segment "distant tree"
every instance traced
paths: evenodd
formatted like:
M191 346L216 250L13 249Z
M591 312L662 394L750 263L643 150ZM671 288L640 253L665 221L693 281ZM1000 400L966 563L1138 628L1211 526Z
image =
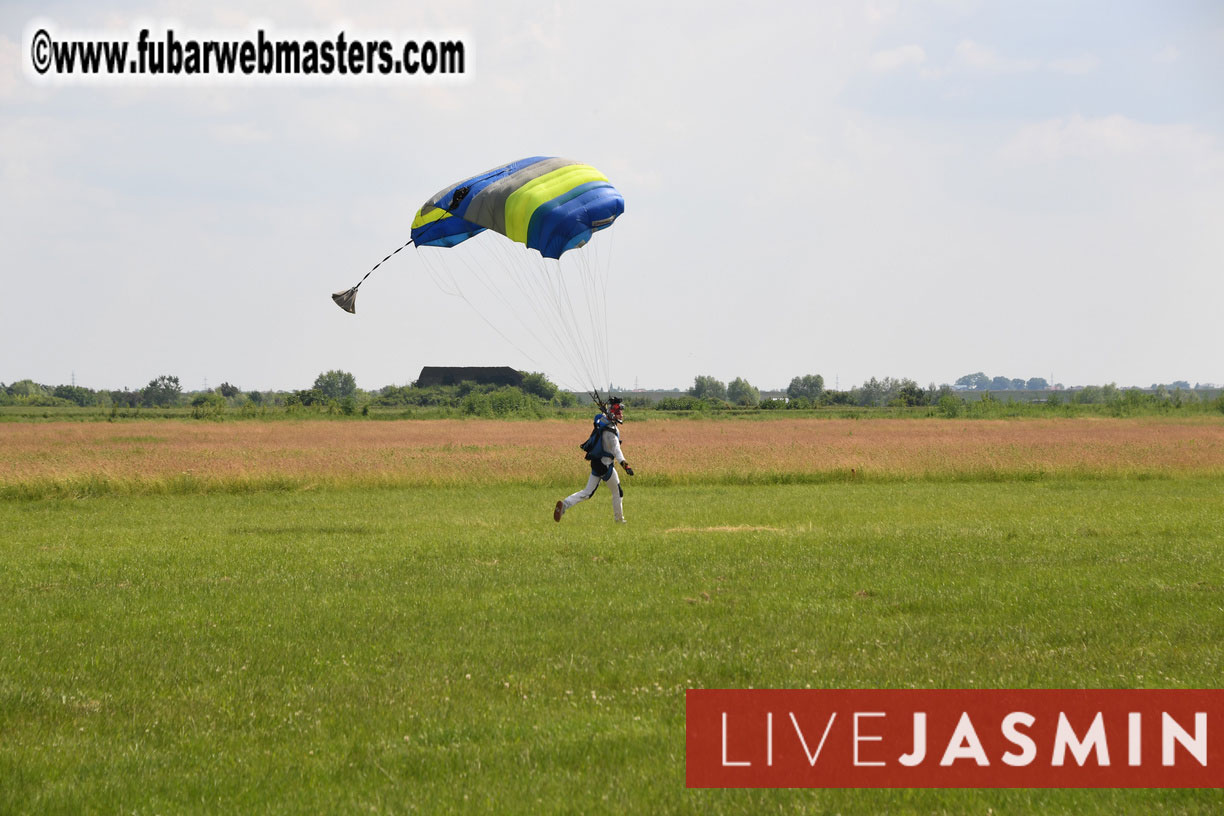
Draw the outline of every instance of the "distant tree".
M247 393L247 397L250 402L256 404L262 404L263 400L263 395L261 391L254 390Z
M995 376L990 383L990 388L993 390L1006 390L1010 389L1012 380L1010 378L1003 376Z
M1026 390L1045 390L1050 386L1045 378L1035 377L1029 379L1025 385Z
M109 396L112 407L118 406L135 407L141 403L142 396L142 392L135 392L128 390L126 386L120 390L114 390L109 392Z
M946 395L953 395L956 393L950 384L943 384L937 387L933 382L928 385L926 393L926 404L931 405L937 405L940 399Z
M522 381L521 390L547 401L552 400L558 392L558 387L553 383L542 373L531 372L522 374Z
M1104 402L1103 391L1101 387L1093 385L1087 385L1075 392L1071 400L1078 404L1098 404Z
M285 405L289 407L298 406L311 406L324 404L329 398L319 388L313 388L308 390L298 390L294 391L287 396L285 400Z
M1021 378L1013 378L1010 382L1010 390L1025 390L1026 386L1026 381Z
M901 389L907 389L908 398L920 400L916 404L922 404L925 394L914 380L888 377L881 379L873 377L858 387L851 389L850 394L852 403L862 406L873 406L877 407L912 404L900 400Z
M661 398L656 404L656 408L663 411L696 410L703 408L703 404L697 397L690 395L670 397Z
M712 376L704 375L698 375L695 379L693 387L688 390L689 395L701 399L708 399L727 400L727 389L725 384Z
M893 384L892 379L887 377L882 380L872 377L860 386L850 389L854 403L860 406L874 406L881 407L887 404Z
M217 389L221 396L228 398L232 398L241 393L239 388L227 382L223 382Z
M1181 388L1177 388L1174 393L1174 404L1179 407L1190 404L1196 404L1201 401L1201 397L1193 390L1186 390Z
M80 406L89 406L97 404L97 393L90 389L79 386L67 385L60 385L55 387L52 392L53 396L70 401Z
M792 400L800 398L805 398L814 402L820 399L824 389L824 380L820 374L797 376L792 379L787 389L787 397Z
M1189 390L1191 387L1188 381L1179 380L1169 384L1169 387L1173 389L1178 389Z
M991 380L981 371L975 373L965 375L957 379L955 383L956 385L976 390L986 390L990 385Z
M736 405L749 406L757 406L760 402L760 391L742 378L735 378L727 387L727 399Z
M43 386L29 379L24 379L10 384L6 389L9 394L13 396L45 396L49 395L47 389Z
M197 418L221 416L226 408L226 399L222 394L215 392L203 392L194 396L190 403L193 409L193 416Z
M927 394L915 381L906 379L902 381L901 385L897 391L896 396L889 402L892 404L898 404L902 406L919 406L928 404Z
M150 406L166 407L176 404L182 395L182 388L178 377L171 375L161 375L151 381L141 392L140 398L143 405Z
M355 395L357 388L354 376L350 373L339 370L330 370L319 375L314 382L313 389L317 390L323 394L326 398L338 400Z

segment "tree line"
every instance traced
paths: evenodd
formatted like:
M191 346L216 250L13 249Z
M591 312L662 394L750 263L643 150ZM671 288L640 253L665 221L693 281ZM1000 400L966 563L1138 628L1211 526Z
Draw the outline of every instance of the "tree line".
M467 382L446 386L388 385L373 391L361 390L351 372L331 370L320 373L310 388L287 391L246 391L226 381L214 389L186 393L176 375L159 375L141 389L96 390L74 385L42 385L27 379L0 386L0 405L132 408L160 408L191 407L196 415L220 414L231 408L308 408L348 414L369 412L370 407L430 407L454 409L466 414L493 416L513 414L540 415L544 410L576 407L579 397L561 389L540 372L523 373L521 386L497 386ZM943 414L954 415L965 402L965 391L978 392L983 399L991 399L994 391L1043 391L1044 404L1106 405L1133 410L1141 405L1181 407L1202 401L1199 391L1215 386L1177 381L1167 385L1155 384L1148 390L1118 388L1117 384L1078 386L1064 390L1060 383L1051 388L1045 378L1011 379L976 373L960 377L954 386L930 384L924 388L910 378L874 377L847 390L827 389L822 374L795 375L785 390L785 398L762 398L760 389L741 376L726 383L710 375L698 375L684 395L657 400L627 395L630 406L663 410L704 410L728 408L809 409L832 406L891 408L937 406ZM1224 406L1224 395L1215 399Z
M190 407L196 416L217 415L234 408L307 408L345 414L368 413L370 407L423 406L454 408L464 413L486 416L513 414L538 414L546 408L565 408L577 405L578 399L574 394L563 391L543 374L533 372L523 373L520 386L495 386L466 381L453 386L420 387L414 382L405 386L388 385L374 391L360 390L353 374L342 370L330 370L319 374L309 388L286 391L246 391L226 381L216 388L195 392L184 392L179 376L159 375L141 389L96 390L74 385L43 385L27 379L7 385L0 383L0 404L33 407L94 407L118 409L158 408L163 409Z

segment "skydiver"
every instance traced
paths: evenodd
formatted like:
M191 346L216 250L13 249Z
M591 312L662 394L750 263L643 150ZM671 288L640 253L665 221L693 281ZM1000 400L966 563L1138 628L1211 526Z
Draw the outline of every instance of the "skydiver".
M557 502L552 516L557 523L568 509L594 495L601 481L607 482L612 496L612 506L615 523L625 523L622 505L623 493L614 463L619 463L629 476L634 476L634 471L625 460L620 447L617 425L623 422L622 400L617 397L610 397L605 411L596 415L591 436L582 446L586 452L585 457L590 463L591 472L586 487Z

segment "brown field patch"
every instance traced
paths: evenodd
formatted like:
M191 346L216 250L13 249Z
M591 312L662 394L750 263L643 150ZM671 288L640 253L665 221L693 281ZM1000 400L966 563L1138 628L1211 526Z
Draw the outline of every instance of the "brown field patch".
M0 423L0 485L81 479L139 483L180 479L228 482L281 478L304 484L365 483L369 484L550 483L580 482L584 466L577 445L587 436L587 421L506 422L483 420L196 422L160 421L114 423ZM1224 474L1224 421L1209 417L1188 420L1071 418L1030 420L836 420L801 418L754 421L658 419L624 426L623 449L641 478L696 482L827 476L831 478L970 478L1033 474L1159 475Z

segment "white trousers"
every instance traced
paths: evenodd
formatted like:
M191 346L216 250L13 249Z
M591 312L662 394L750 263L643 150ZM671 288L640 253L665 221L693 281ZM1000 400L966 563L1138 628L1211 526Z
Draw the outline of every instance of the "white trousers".
M565 498L562 503L565 510L569 510L573 506L593 496L602 481L597 475L591 474L585 487ZM612 470L606 484L612 495L612 506L614 518L618 522L623 520L622 498L618 473L613 465Z

